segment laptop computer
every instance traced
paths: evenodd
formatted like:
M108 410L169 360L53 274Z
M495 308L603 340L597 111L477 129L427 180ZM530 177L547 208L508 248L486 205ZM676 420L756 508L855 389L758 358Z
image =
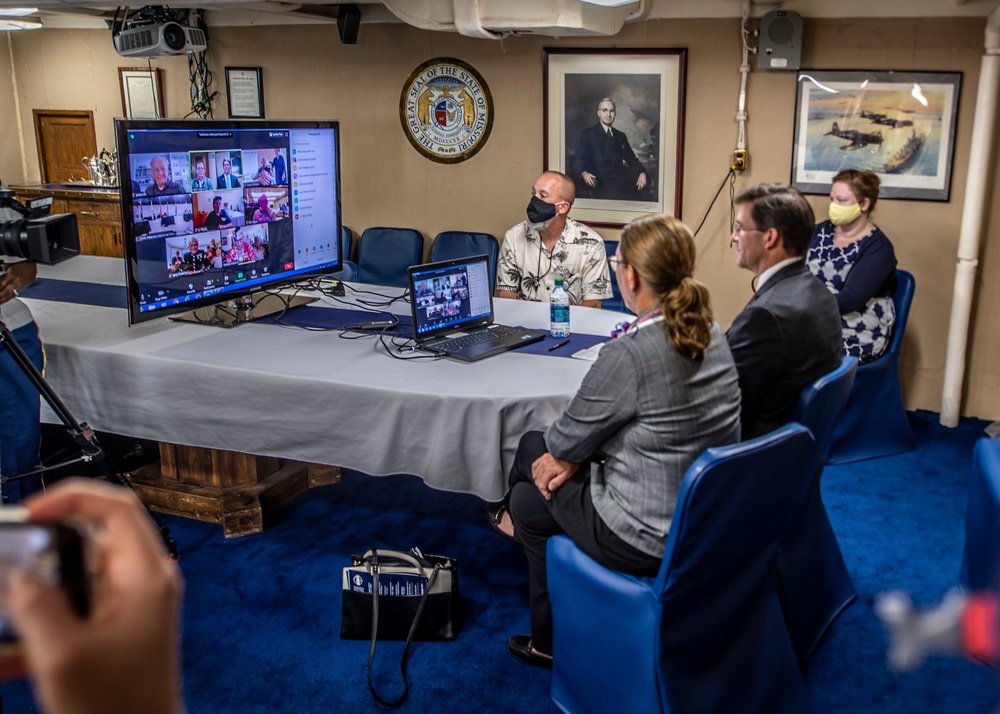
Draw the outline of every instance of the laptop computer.
M489 270L489 260L486 254L412 266L408 270L408 283L411 299L411 310L416 348L424 351L439 354L461 361L471 362L542 340L547 331L500 325L494 322L492 287Z

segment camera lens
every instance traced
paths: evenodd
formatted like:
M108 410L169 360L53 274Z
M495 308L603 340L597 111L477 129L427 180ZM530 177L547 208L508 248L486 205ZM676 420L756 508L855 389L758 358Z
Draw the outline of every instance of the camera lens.
M6 255L19 258L27 258L22 249L21 237L28 219L14 219L16 220L0 222L0 254Z
M162 31L163 41L167 47L174 51L182 51L186 44L186 39L184 31L182 27L176 23L171 23L163 24Z

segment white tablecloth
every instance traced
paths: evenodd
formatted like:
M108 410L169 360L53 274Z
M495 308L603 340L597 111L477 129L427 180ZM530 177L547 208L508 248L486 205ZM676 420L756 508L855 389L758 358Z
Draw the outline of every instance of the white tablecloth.
M47 380L76 418L99 430L186 445L233 450L351 468L375 475L414 473L436 488L473 493L495 501L506 491L506 479L521 433L546 427L565 410L591 363L582 360L511 352L470 364L449 361L399 361L381 351L374 336L356 340L339 339L337 331L320 332L252 322L228 329L160 319L129 328L125 310L27 298L47 350ZM81 256L56 266L39 266L39 277L122 285L124 268L118 259ZM498 322L547 328L548 305L497 299ZM573 307L570 315L573 332L606 336L622 313ZM404 313L409 307L402 303L393 309Z

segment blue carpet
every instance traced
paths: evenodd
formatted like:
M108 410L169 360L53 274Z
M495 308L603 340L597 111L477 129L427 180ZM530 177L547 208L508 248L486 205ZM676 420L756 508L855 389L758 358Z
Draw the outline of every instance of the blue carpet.
M345 472L342 484L313 489L279 510L263 534L225 542L220 527L166 516L179 547L187 584L184 625L185 696L190 714L276 712L379 712L366 687L367 642L339 640L341 570L351 555L371 545L405 549L412 545L458 558L466 619L456 642L413 644L409 666L411 693L401 712L557 712L549 697L550 672L520 665L504 649L508 635L528 631L525 560L519 548L490 533L480 500L472 496L433 491L413 476L376 478ZM973 446L986 422L966 419L953 431L939 426L935 414L920 412L909 415L921 448L909 454L828 468L823 475L824 497L860 598L840 617L806 668L805 676L816 714L992 712L999 697L994 674L982 665L958 658L935 657L911 674L890 673L885 664L885 637L871 605L876 594L894 587L910 592L918 603L932 604L956 584L961 558L967 487ZM398 695L400 643L379 643L375 678L384 697ZM7 712L35 712L27 683L20 681L0 686Z

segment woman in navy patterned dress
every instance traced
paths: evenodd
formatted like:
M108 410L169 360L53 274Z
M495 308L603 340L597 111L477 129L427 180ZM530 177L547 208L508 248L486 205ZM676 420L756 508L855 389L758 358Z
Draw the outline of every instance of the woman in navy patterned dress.
M888 344L896 317L892 296L895 289L896 260L892 245L883 232L871 222L870 215L877 201L880 181L873 172L850 169L840 172L834 177L830 195L829 220L821 222L816 227L807 257L807 262L811 272L824 282L836 299L842 316L845 355L854 355L862 363L875 360L883 354Z

